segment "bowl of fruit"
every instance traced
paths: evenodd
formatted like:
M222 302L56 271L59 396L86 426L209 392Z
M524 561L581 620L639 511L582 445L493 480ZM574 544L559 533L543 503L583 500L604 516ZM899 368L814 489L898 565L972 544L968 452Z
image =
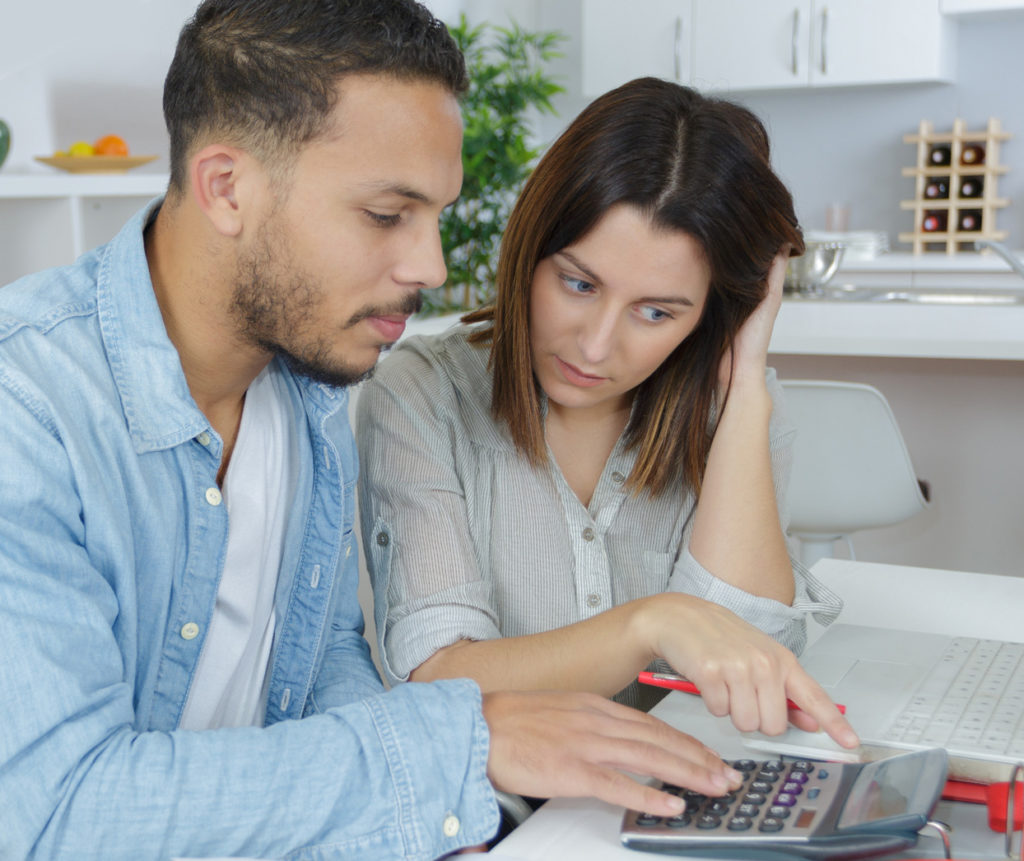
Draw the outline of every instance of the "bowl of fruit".
M121 136L114 134L106 134L92 143L80 140L75 142L66 150L57 151L51 156L35 156L36 161L71 173L120 173L153 161L157 155L131 156L127 143Z

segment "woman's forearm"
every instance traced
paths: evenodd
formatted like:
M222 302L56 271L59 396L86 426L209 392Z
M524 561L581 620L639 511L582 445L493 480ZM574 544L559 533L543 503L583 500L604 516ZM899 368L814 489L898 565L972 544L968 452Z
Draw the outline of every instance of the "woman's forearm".
M718 578L752 594L791 604L794 596L793 572L780 522L771 465L769 430L772 402L766 387L763 367L735 377L713 440L695 516L690 548L695 559Z
M443 678L469 677L478 682L484 692L496 690L580 690L611 696L626 687L653 657L650 635L642 621L646 599L640 599L619 606L586 620L546 632L523 636L479 641L464 640L440 650L411 673L411 681L430 681Z

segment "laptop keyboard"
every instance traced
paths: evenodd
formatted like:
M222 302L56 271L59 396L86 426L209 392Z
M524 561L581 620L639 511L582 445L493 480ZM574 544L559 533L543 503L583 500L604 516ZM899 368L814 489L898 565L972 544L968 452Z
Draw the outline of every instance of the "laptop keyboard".
M905 708L891 723L884 736L889 741L923 745L999 756L1024 757L1024 644L959 637L954 638L931 672L921 683Z

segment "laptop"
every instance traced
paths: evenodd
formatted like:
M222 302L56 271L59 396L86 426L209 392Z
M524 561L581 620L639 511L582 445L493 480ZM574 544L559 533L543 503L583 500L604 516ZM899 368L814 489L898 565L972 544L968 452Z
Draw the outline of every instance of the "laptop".
M835 623L804 652L800 662L836 702L846 705L846 716L863 741L858 751L844 750L823 733L807 733L793 728L777 738L755 733L744 734L744 746L756 752L843 761L870 761L899 752L943 746L949 754L949 777L986 784L1009 780L1014 763L1024 762L1024 643L1018 643Z

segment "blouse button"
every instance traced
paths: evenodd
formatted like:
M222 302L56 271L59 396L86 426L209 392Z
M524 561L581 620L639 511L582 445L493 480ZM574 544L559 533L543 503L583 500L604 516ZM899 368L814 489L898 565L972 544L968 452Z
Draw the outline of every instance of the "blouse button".
M215 487L211 487L206 490L205 495L206 501L212 506L217 506L221 504L222 500L222 493Z
M592 593L587 596L586 601L589 607L597 607L601 602L601 596L596 593Z
M180 633L181 637L186 640L191 640L197 638L199 631L199 626L193 622L188 622L181 628Z
M595 537L595 532L591 527L587 527L583 530L582 535L583 539L588 542L593 541Z
M448 814L444 820L443 825L443 833L448 837L455 837L460 830L461 824L458 818L453 814Z
M379 532L377 535L376 540L379 546L384 547L388 545L390 540L389 535L385 532Z
M618 483L622 483L625 479L625 475L618 471L614 471L611 476L613 482Z
M205 447L210 445L212 439L210 434L206 431L202 431L196 438L197 442L201 445Z

